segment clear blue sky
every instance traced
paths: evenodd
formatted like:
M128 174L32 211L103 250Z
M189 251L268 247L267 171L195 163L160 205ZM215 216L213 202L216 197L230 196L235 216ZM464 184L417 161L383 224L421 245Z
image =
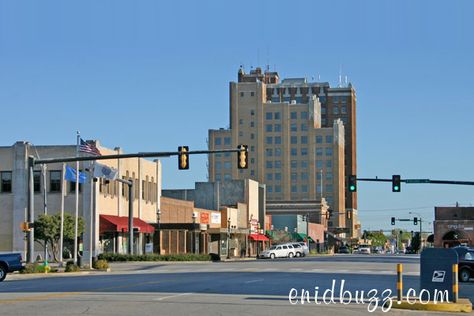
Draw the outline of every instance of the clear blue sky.
M321 76L321 80L336 84L340 67L357 89L357 141L358 175L362 177L389 177L394 173L410 178L473 180L474 90L471 86L474 75L474 25L472 1L219 1L75 1L0 1L0 92L1 122L0 145L9 145L18 140L28 140L35 144L70 144L75 142L75 131L79 129L85 139L99 139L106 147L120 146L129 152L175 150L178 145L188 145L193 149L205 149L208 128L228 127L228 82L235 80L239 64L247 68L268 63L284 77ZM359 210L363 228L390 228L390 216L407 217L409 209L420 212L427 221L431 221L434 205L473 204L474 187L422 185L402 185L402 193L392 193L389 184L359 183ZM206 157L192 157L190 171L178 171L176 159L164 159L164 188L192 188L194 181L206 181Z

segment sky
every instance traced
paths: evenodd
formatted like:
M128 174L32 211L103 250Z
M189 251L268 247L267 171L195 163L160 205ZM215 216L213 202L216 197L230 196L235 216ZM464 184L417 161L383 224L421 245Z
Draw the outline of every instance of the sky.
M357 145L358 177L390 178L392 174L400 174L404 178L422 178L473 181L474 94L470 84L474 74L473 1L416 1L410 0L334 1L87 1L0 1L0 146L10 145L21 139L37 144L74 144L77 129L85 139L98 139L107 147L121 146L126 152L151 151L175 151L179 145L187 145L192 149L207 149L208 130L229 126L229 81L236 81L240 64L248 71L253 67L268 65L282 77L319 77L335 86L340 72L354 85L357 95ZM431 230L435 206L474 205L473 187L424 184L402 184L402 193L392 193L390 183L358 182L358 210L363 229L391 229L390 217L411 218L410 211L419 213L425 222L424 230ZM192 156L189 171L178 171L176 158L163 159L163 188L192 188L195 181L207 181L206 156ZM416 231L418 227L405 223L395 226Z

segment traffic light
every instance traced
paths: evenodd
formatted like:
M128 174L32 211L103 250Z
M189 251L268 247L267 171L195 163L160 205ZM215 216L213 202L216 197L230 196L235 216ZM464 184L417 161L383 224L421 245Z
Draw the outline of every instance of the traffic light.
M391 217L391 225L395 225L395 217Z
M248 146L246 145L242 145L242 144L238 146L238 148L239 150L237 154L238 154L237 161L238 159L238 169L247 169L248 167Z
M400 192L401 190L401 179L400 175L392 175L392 192Z
M348 187L350 192L356 192L357 190L357 179L355 175L350 175L348 179Z
M414 217L413 222L414 225L418 225L418 218L416 217Z
M178 157L178 169L180 170L184 170L189 169L189 147L187 146L179 146L178 149L179 154Z

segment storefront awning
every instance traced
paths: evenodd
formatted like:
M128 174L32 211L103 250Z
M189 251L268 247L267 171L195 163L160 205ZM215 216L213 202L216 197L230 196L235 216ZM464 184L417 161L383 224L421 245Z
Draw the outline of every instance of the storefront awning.
M293 233L293 238L297 240L299 242L301 242L306 241L307 237L308 236L304 233ZM309 241L313 243L314 243L314 241L311 237L310 235L309 237Z
M250 234L249 237L249 239L251 239L255 241L269 241L269 238L266 236L262 234Z
M110 215L100 215L100 233L113 232L128 232L128 217L122 217ZM155 230L153 226L149 224L138 218L133 218L133 227L138 229L139 232L144 233L153 233Z

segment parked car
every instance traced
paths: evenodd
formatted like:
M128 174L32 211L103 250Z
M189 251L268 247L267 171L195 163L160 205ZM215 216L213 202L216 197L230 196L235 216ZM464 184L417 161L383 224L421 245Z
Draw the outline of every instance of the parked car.
M270 258L272 259L280 257L287 257L291 258L295 256L295 250L292 244L283 244L279 245L275 245L268 249L260 253L260 257L263 258Z
M6 278L7 274L12 272L21 270L23 269L22 258L21 254L19 253L9 253L5 254L0 254L0 282L4 280Z
M295 251L295 256L298 257L304 257L306 254L304 249L301 243L293 243L290 245L292 245Z
M339 246L338 253L343 254L349 254L351 253L349 248L346 246L341 246L340 248Z
M305 256L309 254L309 248L308 243L303 242L299 242L299 243L302 247L304 251L304 256Z
M370 254L371 252L370 247L362 246L358 248L358 253L361 254Z
M458 268L458 275L459 281L464 282L468 282L472 276L474 278L474 249L463 246L458 246L458 247L451 248L456 251L458 255L458 261L459 259Z

